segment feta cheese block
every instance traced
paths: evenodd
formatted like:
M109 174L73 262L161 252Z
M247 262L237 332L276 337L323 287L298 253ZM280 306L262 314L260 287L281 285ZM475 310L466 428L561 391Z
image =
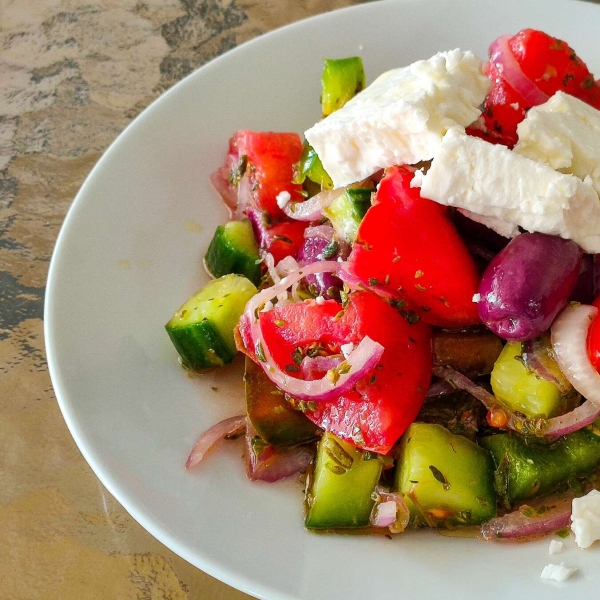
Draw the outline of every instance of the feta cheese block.
M592 490L587 495L580 498L575 498L572 502L571 529L575 535L575 541L580 548L588 548L596 541L600 539L600 491L596 490Z
M485 98L491 83L482 72L482 63L473 53L456 50L439 53L427 60L422 60L405 67L386 72L341 108L305 132L305 137L314 149L337 188L362 180L382 168L398 164L413 164L433 158L439 148L442 138L448 129L457 125L465 127L477 119L481 113L479 108Z
M600 111L580 100L562 92L558 92L543 104L530 109L524 121L519 124L517 129L519 141L513 150L533 160L543 162L560 171L573 174L583 179L589 176L596 191L600 194Z
M455 128L445 136L439 151L430 168L421 181L421 195L442 204L454 206L491 219L479 220L501 234L507 233L503 226L499 232L494 219L520 226L529 232L539 232L574 240L586 253L600 253L600 200L589 180L584 181L573 175L559 173L548 165L531 160L504 147L470 136Z

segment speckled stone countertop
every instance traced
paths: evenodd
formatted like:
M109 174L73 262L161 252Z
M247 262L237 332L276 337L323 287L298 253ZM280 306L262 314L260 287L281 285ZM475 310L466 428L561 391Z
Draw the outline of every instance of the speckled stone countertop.
M156 97L197 67L244 41L285 24L319 13L359 2L351 0L267 0L259 3L235 0L0 0L0 563L0 599L5 600L239 599L248 597L220 583L178 558L142 529L105 490L85 462L70 435L56 403L45 360L43 333L44 288L53 245L66 213L79 188L100 155L133 118Z

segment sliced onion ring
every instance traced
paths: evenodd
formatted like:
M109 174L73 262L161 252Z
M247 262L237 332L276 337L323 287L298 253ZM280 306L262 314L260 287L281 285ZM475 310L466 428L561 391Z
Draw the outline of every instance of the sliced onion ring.
M435 366L433 370L433 374L444 379L456 387L468 392L481 401L488 411L500 408L507 414L506 428L522 433L545 437L555 437L576 431L594 422L600 415L600 408L588 401L564 415L548 419L539 418L535 419L530 419L505 407L501 406L493 394L471 381L468 377L449 367Z
M306 200L298 202L292 201L287 203L282 210L289 218L296 220L309 222L320 220L323 216L322 210L328 206L340 195L344 192L344 188L333 190L324 190Z
M243 434L246 430L247 424L246 415L239 415L221 421L207 430L199 437L192 450L186 462L185 469L190 470L201 462L209 451L221 440L233 438Z
M247 304L245 313L251 325L250 334L255 351L266 374L280 389L298 400L317 401L332 400L351 387L377 365L384 351L383 346L366 335L337 369L335 377L329 377L329 372L323 378L310 381L295 378L281 370L272 357L263 337L258 312L264 304L279 295L292 285L307 275L326 272L338 272L343 264L336 261L323 261L308 265L285 277L277 284L258 293Z
M564 498L556 500L545 499L541 501L543 509L538 511L536 507L532 507L525 505L514 511L486 522L481 528L481 534L486 541L525 541L540 536L555 532L569 526L573 494L569 494Z
M526 76L518 62L509 44L510 36L506 35L499 38L492 43L489 50L490 56L490 62L496 66L504 79L530 106L536 106L542 104L548 100L549 96L540 90L536 83Z
M577 391L590 402L600 409L600 375L589 359L587 348L587 337L591 322L598 312L596 307L581 304L567 306L551 326L551 341L558 365L565 376Z

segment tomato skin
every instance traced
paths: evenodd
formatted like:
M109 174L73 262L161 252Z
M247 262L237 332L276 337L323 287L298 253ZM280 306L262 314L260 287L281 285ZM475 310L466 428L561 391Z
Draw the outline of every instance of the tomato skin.
M600 372L600 312L593 320L588 331L587 344L589 358L596 370ZM600 296L591 304L600 310Z
M239 130L230 140L230 153L226 162L232 167L238 164L242 156L247 156L246 172L248 173L252 199L256 208L267 213L272 223L285 218L284 214L277 204L276 196L281 192L285 191L289 192L293 199L300 200L301 185L292 183L294 176L294 166L300 159L302 151L302 141L299 135L295 133L265 132L256 132L245 130Z
M524 29L509 39L508 44L523 72L541 91L550 97L559 90L570 94L595 107L600 109L600 88L586 66L567 43L538 30ZM487 74L493 85L484 104L482 118L489 138L499 140L510 148L518 141L517 126L524 118L526 113L532 106L506 82L496 64L490 63Z
M394 308L370 292L355 292L350 294L346 308L342 312L342 305L331 299L320 305L313 301L278 307L260 314L261 326L266 344L274 359L281 368L294 364L292 353L297 347L303 348L314 342L319 342L331 353L338 353L341 344L352 342L357 344L367 335L384 346L384 353L373 373L366 376L352 389L343 393L335 400L317 403L317 409L305 414L316 424L361 448L384 454L389 451L418 414L431 378L431 328L422 322L411 325ZM238 343L246 353L256 360L250 341L248 320L241 318L238 335Z
M252 218L255 234L260 247L264 250L272 254L276 265L283 258L287 256L296 256L304 242L304 232L309 223L299 221L295 221L285 218L274 225L270 227L263 226L263 219Z
M447 214L447 207L421 197L418 188L410 188L413 173L405 167L393 167L387 170L379 185L373 206L369 208L359 228L357 238L348 262L348 271L393 297L407 301L410 307L424 322L441 327L458 328L480 323L477 308L472 296L477 293L479 282L476 264Z

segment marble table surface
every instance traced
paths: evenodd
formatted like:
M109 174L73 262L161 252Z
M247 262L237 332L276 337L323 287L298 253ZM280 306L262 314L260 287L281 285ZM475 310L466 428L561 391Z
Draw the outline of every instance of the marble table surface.
M51 255L62 221L81 184L108 145L143 108L187 74L218 55L251 38L281 26L315 14L358 3L352 0L269 0L258 2L239 0L0 0L0 573L0 597L4 600L72 599L83 600L134 599L195 600L238 600L249 597L215 580L169 551L136 523L101 485L75 446L59 410L46 366L43 333L44 289Z
M140 527L98 481L73 442L58 407L46 365L43 334L44 289L52 250L63 219L81 184L108 145L143 108L187 74L218 55L251 38L304 17L361 2L358 0L59 0L0 0L0 598L8 600L72 599L239 600L249 597L220 583L173 554Z

